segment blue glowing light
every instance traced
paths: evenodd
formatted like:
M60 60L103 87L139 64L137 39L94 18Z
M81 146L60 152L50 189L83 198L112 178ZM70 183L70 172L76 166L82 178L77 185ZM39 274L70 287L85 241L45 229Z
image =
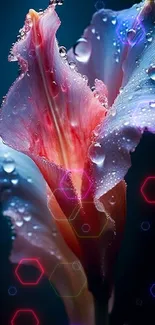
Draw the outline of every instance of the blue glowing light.
M141 229L144 231L148 231L150 228L150 223L147 221L143 221L141 224Z
M17 294L17 290L15 286L10 286L8 290L8 294L11 296L15 296Z

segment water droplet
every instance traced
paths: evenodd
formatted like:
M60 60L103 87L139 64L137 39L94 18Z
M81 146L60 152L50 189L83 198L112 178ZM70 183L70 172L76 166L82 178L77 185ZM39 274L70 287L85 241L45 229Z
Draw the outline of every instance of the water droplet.
M151 108L155 108L155 101L153 101L149 103L149 105Z
M63 5L64 1L65 0L50 0L50 3L53 5Z
M17 238L15 236L11 236L11 240L13 241Z
M96 32L94 26L91 30L94 35L95 33Z
M103 22L107 22L107 16L105 16L102 18Z
M100 35L98 35L96 36L97 40L100 40Z
M18 208L18 212L20 213L24 213L25 209L26 208L22 206Z
M52 234L55 238L57 235L57 230L55 229L52 230Z
M24 221L29 222L31 219L32 218L31 215L27 215L23 217Z
M65 47L63 46L62 45L59 49L60 56L63 58L66 58L67 56L67 51Z
M13 178L15 179L11 179L11 183L14 185L17 185L19 181L19 179L17 178Z
M27 180L27 182L32 183L32 178L28 177Z
M127 37L129 44L132 44L133 42L134 37L135 39L136 34L136 30L132 29L129 29L127 33Z
M23 221L21 220L17 220L16 223L17 226L20 227L23 225Z
M155 81L155 65L151 65L148 70L148 74L149 78L153 81Z
M90 41L87 40L83 38L80 38L75 45L73 49L74 53L74 54L76 58L79 62L84 62L82 63L88 62L88 61L90 58L91 54L91 50L92 50Z
M10 174L11 173L15 170L15 163L13 159L9 158L7 158L3 163L3 169L6 173Z
M105 158L105 156L103 152L103 149L100 143L93 143L89 148L89 150L88 154L92 162L98 165L102 166L104 162Z
M34 225L33 228L35 230L39 229L39 226L38 225Z
M114 195L112 195L109 201L110 204L113 205L117 202L116 201Z
M32 236L32 232L28 232L28 236L31 237Z
M127 122L124 122L124 126L125 126L129 125L129 121L125 121Z
M147 37L147 40L150 44L152 42L153 38L151 34L149 33L145 36Z
M116 17L113 17L111 21L113 25L116 25L117 21Z
M69 65L72 70L75 70L76 66L75 62L70 62Z

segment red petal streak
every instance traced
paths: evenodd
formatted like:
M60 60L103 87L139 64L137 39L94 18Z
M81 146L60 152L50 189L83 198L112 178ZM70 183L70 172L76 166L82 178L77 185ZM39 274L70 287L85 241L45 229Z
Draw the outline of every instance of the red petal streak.
M106 110L87 85L87 81L75 71L72 70L66 60L61 58L55 34L60 24L59 19L54 9L54 6L50 6L43 14L38 14L34 11L30 10L29 15L32 21L32 27L24 38L15 44L12 51L15 57L17 57L22 69L22 74L10 89L2 108L1 118L3 120L0 126L2 139L8 144L14 148L30 155L40 156L51 162L68 170L79 169L83 169L88 149L92 139L92 132L95 128L104 118L106 114ZM82 179L71 177L79 195ZM106 100L107 91L104 85L100 81L100 88L104 88L105 94L103 94L104 100ZM20 62L25 62L27 69L23 71L23 64ZM6 127L8 131L6 135Z

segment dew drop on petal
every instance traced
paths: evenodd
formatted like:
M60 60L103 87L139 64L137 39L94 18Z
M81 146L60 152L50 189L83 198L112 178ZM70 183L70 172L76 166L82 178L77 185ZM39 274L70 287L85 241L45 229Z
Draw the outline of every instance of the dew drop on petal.
M113 205L116 203L114 195L112 195L109 201L110 204Z
M57 230L55 229L52 230L52 234L55 238L57 235Z
M16 222L16 226L20 227L23 226L23 221L21 220L17 220Z
M18 208L19 213L24 213L25 209L25 207L22 207L22 206Z
M102 18L103 22L107 22L107 16L105 16Z
M62 58L66 58L67 54L67 51L65 47L63 46L62 45L59 49L59 53Z
M90 41L89 41L84 38L80 38L76 43L73 49L74 53L75 56L78 61L81 62L85 63L88 62L89 59L91 55L91 45Z
M113 17L111 21L112 24L115 25L116 25L117 21L116 17Z
M12 180L11 178L11 182L13 185L17 185L19 181L19 179L17 178L13 178Z
M72 70L75 70L76 66L75 62L69 62L69 65Z
M28 176L27 181L30 183L32 183L32 179L29 177Z
M28 236L31 237L32 236L32 232L28 232Z
M155 65L151 65L148 70L148 75L151 80L155 81Z
M132 43L134 38L135 38L136 34L136 30L132 29L129 29L127 33L128 42L131 43Z
M3 169L6 173L10 174L11 173L15 170L15 163L13 159L9 158L7 159L5 159L3 163Z
M31 215L27 215L23 217L24 221L29 222L31 219L32 218Z
M149 104L150 109L151 108L155 108L155 101L151 101Z
M94 163L100 166L103 165L105 159L105 155L104 154L103 149L100 143L94 143L89 147L89 151L88 153L89 157L93 163Z

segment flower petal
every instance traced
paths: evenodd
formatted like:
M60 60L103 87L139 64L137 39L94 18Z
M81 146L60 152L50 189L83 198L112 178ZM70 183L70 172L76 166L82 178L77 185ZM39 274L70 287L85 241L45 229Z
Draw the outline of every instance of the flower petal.
M63 300L71 323L84 325L87 323L94 325L94 319L93 300L91 295L87 289L86 283L80 295L75 298L84 284L86 278L81 266L81 271L76 270L76 265L80 265L79 261L67 246L58 230L54 219L51 215L47 207L46 188L46 184L40 172L33 162L29 158L22 154L13 150L0 142L0 185L1 199L3 215L11 220L13 230L16 235L13 244L10 260L14 263L19 263L22 259L29 259L27 263L31 263L31 259L35 258L39 259L48 277L57 290L59 295ZM58 272L53 272L58 265L63 266L58 268ZM64 298L64 294L70 296L70 298ZM75 265L75 270L71 267ZM85 308L81 307L85 304Z
M38 14L32 10L27 17L24 29L25 30L29 22L31 26L25 37L15 44L12 51L14 58L17 58L22 70L22 74L10 89L2 108L0 128L0 133L4 141L9 145L17 150L45 158L49 161L68 169L78 169L82 168L85 160L87 150L90 143L92 130L97 126L104 117L106 113L105 109L87 85L87 81L72 68L64 58L61 57L55 35L60 23L59 19L54 9L54 6L50 6L43 14Z
M102 80L106 84L108 91L108 100L110 107L119 93L119 91L121 86L126 84L136 64L136 60L145 46L146 38L148 39L148 44L152 38L152 34L149 33L150 23L146 24L140 18L140 14L144 9L144 2L135 5L131 8L116 12L108 9L102 9L95 13L93 17L90 25L84 32L82 37L68 53L69 60L75 60L79 72L85 74L88 78L90 85L93 86L95 78ZM128 59L124 68L124 62L128 57Z
M155 133L155 92L154 73L155 69L154 62L155 33L154 26L152 26L152 35L153 39L151 45L147 45L141 54L138 65L134 70L130 79L125 87L114 103L111 113L106 119L99 132L98 138L97 140L103 149L105 156L104 165L103 169L99 167L93 163L94 173L97 180L96 183L96 196L99 197L101 196L112 188L123 179L128 170L131 165L130 152L134 151L140 140L143 132L146 130ZM152 7L152 11L145 16L145 22L150 21L154 22L154 7Z

